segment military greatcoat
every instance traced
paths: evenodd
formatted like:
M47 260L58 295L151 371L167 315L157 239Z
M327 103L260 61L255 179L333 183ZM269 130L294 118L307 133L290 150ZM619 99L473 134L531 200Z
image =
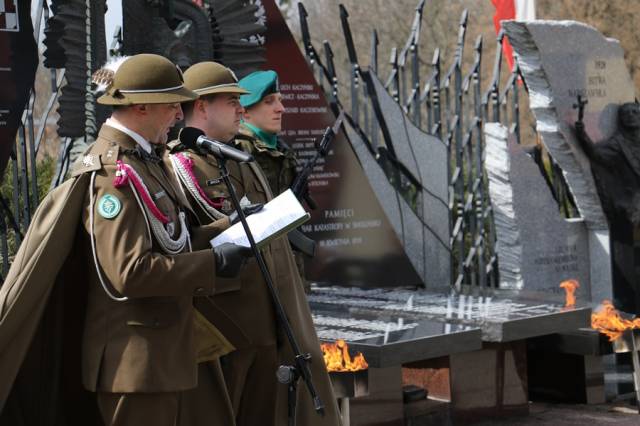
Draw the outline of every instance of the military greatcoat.
M326 408L326 413L323 418L315 414L312 402L304 385L299 383L297 425L340 425L340 419L335 398L325 366L303 287L288 240L284 237L274 240L264 252L268 268L296 337L303 351L311 353L313 360L311 370L318 393ZM215 158L205 153L187 150L175 142L172 152L174 166L176 153L185 156L191 161L192 177L196 179L200 190L192 185L185 185L187 179L180 179L202 221L209 221L219 213L227 214L232 211L229 192L220 178L219 167ZM253 315L248 312L250 321L240 326L247 334L250 340L258 338L257 334L268 332L270 336L276 336L274 315L267 292L244 297L242 293L231 293L213 296L216 303L236 321L240 321L240 314L234 315L236 309L247 311L254 310ZM274 198L267 180L257 163L243 164L227 162L231 179L239 199L245 197L251 203L265 203ZM287 386L278 384L274 425L284 425L287 421ZM292 352L284 336L278 333L278 365L293 362ZM239 285L243 290L250 280L257 280L267 289L258 269L242 272L243 282ZM266 370L265 374L275 381L274 372ZM214 324L224 332L224 327L212 319ZM235 345L233 336L224 334ZM205 197L213 203L206 203ZM251 403L258 404L258 400Z
M206 248L208 240L228 226L226 218L202 227L190 227L191 235L184 246L177 244L169 254L160 242L160 230L152 228L148 219L153 213L148 207L152 203L166 220L164 228L169 239L178 243L189 234L188 223L195 222L189 205L173 177L164 171L162 163L143 160L135 143L128 135L104 125L96 142L88 151L73 178L51 194L39 208L0 293L0 341L4 342L0 352L0 370L5 378L0 389L0 409L5 405L2 419L15 419L26 416L40 416L51 424L91 424L95 417L95 398L81 390L80 383L88 390L119 393L176 392L194 388L197 383L199 351L224 354L233 348L210 323L204 334L195 332L193 298L216 293L215 259L211 249L189 252L190 248ZM153 203L141 201L141 192L122 179L121 165L130 166L144 186ZM36 403L34 379L43 386ZM106 291L129 300L114 301ZM29 403L40 411L25 410ZM23 413L15 413L16 407L22 407Z

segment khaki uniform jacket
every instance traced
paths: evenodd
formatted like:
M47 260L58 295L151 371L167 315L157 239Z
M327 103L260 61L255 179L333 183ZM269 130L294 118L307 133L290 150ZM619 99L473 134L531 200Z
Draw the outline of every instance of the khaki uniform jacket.
M190 207L177 185L175 177L164 171L162 162L145 161L136 156L136 143L128 135L104 125L95 143L88 151L86 155L100 158L101 168L96 170L94 190L96 205L90 206L88 193L85 199L82 221L86 237L93 233L96 243L97 261L108 286L129 299L125 302L115 301L108 297L99 280L96 267L89 268L88 297L82 352L82 373L84 386L88 389L109 392L156 392L179 391L196 387L197 380L196 344L194 340L194 320L193 297L210 295L215 292L215 258L212 251L208 249L171 255L164 252L154 233L150 232L142 210L131 187L127 185L117 188L113 184L116 174L116 160L120 160L134 168L148 189L160 211L169 217L174 239L182 232L178 215L181 210L189 214ZM228 226L228 220L221 220L205 227L192 229L191 241L194 247L206 247L207 241ZM108 219L98 214L98 200L107 194L119 199L123 207L116 217ZM95 223L91 231L89 220L93 208ZM85 237L87 253L91 253L90 241Z
M211 323L215 325L237 350L251 347L272 345L276 343L276 322L271 297L256 260L251 256L237 278L229 279L218 278L217 284L219 291L211 298L218 309L202 308L201 311ZM193 161L193 172L208 199L219 202L221 213L230 214L234 210L229 192L221 177L217 161L213 156L188 150L183 151L173 150L185 155ZM244 183L240 176L238 163L230 161L226 164L230 172L230 178L240 200L244 193ZM202 224L209 224L213 219L200 205L186 188L184 191ZM274 271L272 250L268 247L262 251L268 270Z
M169 256L153 252L155 242L145 234L146 227L129 204L130 196L124 187L116 192L123 203L123 209L111 224L117 228L112 234L104 224L97 224L100 264L116 290L133 298L128 303L106 300L88 271L95 270L90 254L86 229L87 201L92 171L98 173L98 194L112 190L113 165L122 147L132 146L132 141L114 129L106 127L101 130L101 139L91 150L94 161L75 171L73 177L49 193L39 205L0 292L0 424L21 423L84 425L93 424L97 416L95 397L82 388L82 375L90 387L128 391L174 389L194 386L196 365L193 361L192 328L187 326L192 310L185 301L195 292L213 290L214 258L209 250L198 253ZM152 191L154 186L167 184L161 176L155 184L136 160L122 153L122 158L137 167ZM193 242L206 241L219 231L220 223L195 232ZM127 226L125 236L116 231L124 229L126 220L140 228L142 234L136 235L133 226ZM83 335L93 328L98 333L81 344ZM84 329L85 317L99 320ZM87 309L87 294L92 291L93 305ZM109 322L96 317L105 314ZM160 377L151 377L161 369Z
M274 263L269 268L278 293L299 345L302 351L311 353L312 357L311 371L318 394L324 403L326 412L324 418L316 414L307 390L301 381L298 385L298 401L297 424L307 426L332 426L341 424L335 397L325 365L302 284L289 243L285 236L271 242L268 249ZM274 198L267 180L257 163L241 164L228 161L228 167L238 198L246 197L252 203L265 203ZM194 172L202 188L209 194L217 194L220 198L229 197L223 182L217 182L215 178L219 175L216 159L208 155L199 155L190 151L190 156L194 161ZM287 386L281 385L277 396L278 410L278 418L275 424L287 424ZM279 358L281 363L293 364L293 356L285 337L280 337ZM264 318L257 315L247 324L261 330L265 325L265 320L256 321L255 318ZM256 299L245 299L243 304L253 306ZM215 295L214 300L223 302ZM208 179L213 184L207 185ZM219 328L218 323L213 323Z

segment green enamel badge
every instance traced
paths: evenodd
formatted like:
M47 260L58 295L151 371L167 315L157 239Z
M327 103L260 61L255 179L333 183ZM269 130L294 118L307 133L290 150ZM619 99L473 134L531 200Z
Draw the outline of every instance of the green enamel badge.
M98 211L101 216L107 219L112 219L116 217L119 213L122 206L120 200L115 196L110 194L106 194L98 201Z

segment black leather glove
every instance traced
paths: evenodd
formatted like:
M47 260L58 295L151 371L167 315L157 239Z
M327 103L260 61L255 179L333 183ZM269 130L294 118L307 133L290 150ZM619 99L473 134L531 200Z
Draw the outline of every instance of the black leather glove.
M213 248L216 264L216 276L223 278L233 278L237 276L248 257L250 257L252 253L251 249L231 243L224 243L217 247Z
M248 205L242 207L242 210L246 217L261 210L265 206L261 202L256 204L252 204ZM232 225L240 221L240 218L237 211L233 211L229 216L229 220Z

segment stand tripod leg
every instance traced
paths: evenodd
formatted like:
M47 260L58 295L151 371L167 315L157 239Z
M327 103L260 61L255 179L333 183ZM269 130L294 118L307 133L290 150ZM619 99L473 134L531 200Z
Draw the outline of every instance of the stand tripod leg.
M288 426L296 426L296 414L297 392L297 379L294 379L288 386Z
M270 294L279 328L284 332L294 354L295 366L291 372L294 378L289 383L289 409L292 414L289 420L290 425L295 425L295 412L297 380L301 377L305 384L313 401L315 410L320 416L324 416L324 407L321 400L318 396L313 383L308 363L312 360L310 354L303 354L295 338L289 322L272 280L271 276L263 257L257 246L239 202L237 195L230 180L228 171L225 162L224 158L218 158L218 164L220 168L222 178L226 185L243 228L244 229L252 251L257 262ZM280 372L279 368L276 374Z

